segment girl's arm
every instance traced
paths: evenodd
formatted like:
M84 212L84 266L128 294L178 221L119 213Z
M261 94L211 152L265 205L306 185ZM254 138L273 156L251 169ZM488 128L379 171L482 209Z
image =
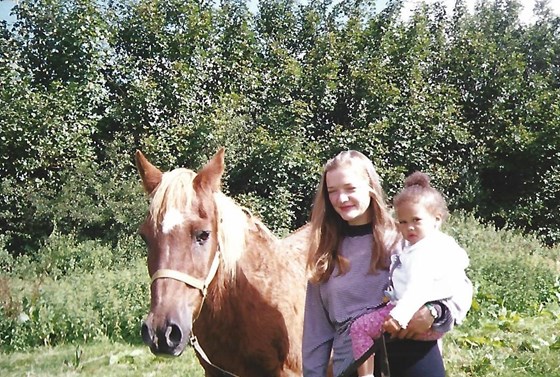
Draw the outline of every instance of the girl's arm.
M321 299L318 284L308 283L307 288L304 317L302 352L303 374L304 377L322 377L326 376L334 337L334 329L331 324Z
M464 319L471 305L472 301L473 290L471 281L466 276L461 286L454 296L449 299L437 301L433 303L438 310L439 315L435 320L430 311L426 306L422 306L414 315L410 321L406 329L403 329L392 335L400 339L409 338L414 338L415 336L423 333L430 329L440 332L447 332L454 328L454 324L460 324Z

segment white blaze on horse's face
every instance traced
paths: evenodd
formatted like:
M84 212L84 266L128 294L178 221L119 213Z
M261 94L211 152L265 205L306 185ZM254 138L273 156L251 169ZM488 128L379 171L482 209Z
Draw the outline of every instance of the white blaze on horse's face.
M162 222L162 231L165 235L169 233L177 226L183 224L184 220L184 217L180 211L176 209L169 209L166 213L164 218Z

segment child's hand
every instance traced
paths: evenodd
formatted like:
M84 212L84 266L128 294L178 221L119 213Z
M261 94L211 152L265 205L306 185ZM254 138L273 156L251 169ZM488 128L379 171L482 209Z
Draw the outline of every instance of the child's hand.
M388 316L383 325L383 330L393 335L402 329L398 322L390 316Z

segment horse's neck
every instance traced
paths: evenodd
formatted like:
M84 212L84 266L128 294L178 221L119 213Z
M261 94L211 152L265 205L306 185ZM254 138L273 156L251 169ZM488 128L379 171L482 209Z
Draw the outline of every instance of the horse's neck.
M262 233L260 229L254 228L253 231L247 232L245 240L245 247L234 267L234 272L221 270L219 292L215 292L220 300L231 300L243 295L247 288L246 284L254 284L254 282L262 279L264 270L271 264L277 264L276 248L278 244L277 240L267 233Z
M208 355L215 363L233 368L235 364L246 366L248 360L258 360L262 370L255 375L280 375L271 371L283 368L278 362L278 355L282 355L296 365L301 352L299 345L303 322L302 313L305 291L305 269L304 258L295 258L294 250L286 248L287 244L258 231L248 233L246 243L247 248L238 261L234 279L223 279L223 284L213 284L195 326L194 331Z

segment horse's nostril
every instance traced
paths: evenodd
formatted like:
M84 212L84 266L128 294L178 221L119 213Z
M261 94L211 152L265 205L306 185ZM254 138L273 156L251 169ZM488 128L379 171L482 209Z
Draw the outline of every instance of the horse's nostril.
M167 328L165 336L168 346L173 348L177 346L181 343L183 336L181 328L178 325L171 323Z
M143 341L145 344L149 345L152 343L153 339L153 338L149 329L146 323L144 322L143 321L141 328L141 334Z

